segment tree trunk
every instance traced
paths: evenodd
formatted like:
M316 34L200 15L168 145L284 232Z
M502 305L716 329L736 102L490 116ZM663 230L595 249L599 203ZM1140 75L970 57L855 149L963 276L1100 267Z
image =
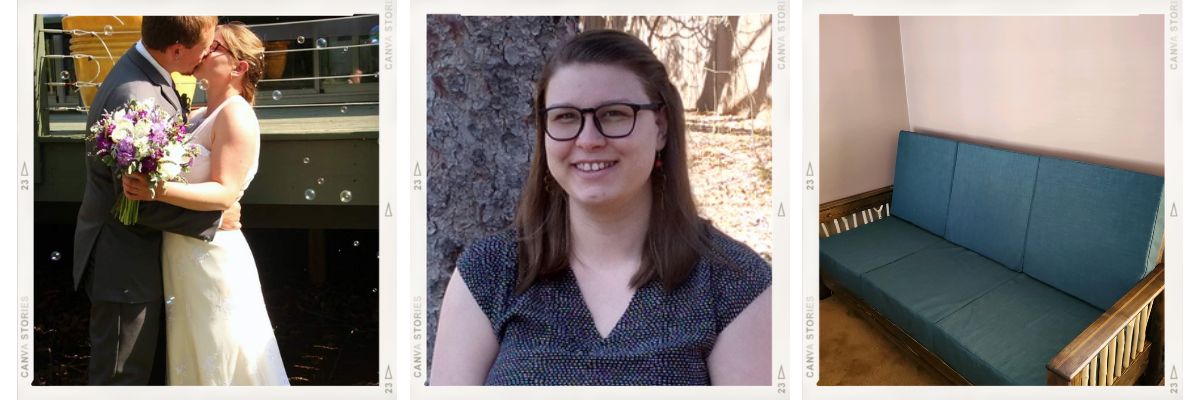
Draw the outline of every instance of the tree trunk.
M458 257L475 240L509 227L527 174L535 141L533 102L536 82L548 54L578 32L578 20L568 17L467 17L456 15L429 15L427 19L427 144L428 148L427 237L428 308L427 365L431 365L441 303L445 289Z
M730 16L723 19L715 19L710 22L709 33L712 39L704 84L696 103L696 110L704 112L717 112L722 111L723 101L735 68L732 61L734 44L738 27L739 17L735 16Z

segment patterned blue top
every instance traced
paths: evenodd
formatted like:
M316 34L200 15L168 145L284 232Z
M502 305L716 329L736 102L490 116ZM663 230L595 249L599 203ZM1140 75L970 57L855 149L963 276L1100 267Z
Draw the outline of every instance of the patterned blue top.
M540 280L520 295L516 295L518 251L515 230L510 230L478 240L459 258L457 268L474 298L490 321L499 343L499 353L486 379L485 385L710 385L706 360L719 333L771 283L771 267L749 248L711 227L708 233L715 246L741 267L739 271L702 257L690 278L674 291L668 293L657 279L637 289L626 311L606 338L599 335L571 270L556 278Z

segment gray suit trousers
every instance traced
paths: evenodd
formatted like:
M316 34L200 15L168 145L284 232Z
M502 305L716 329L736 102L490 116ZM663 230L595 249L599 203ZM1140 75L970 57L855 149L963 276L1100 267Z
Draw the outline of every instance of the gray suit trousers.
M89 385L148 385L151 377L159 335L162 301L155 301L147 303L121 303L95 300L92 296L93 284L93 275L89 266L85 282L85 288L92 303L90 317L90 332L91 350L89 364Z

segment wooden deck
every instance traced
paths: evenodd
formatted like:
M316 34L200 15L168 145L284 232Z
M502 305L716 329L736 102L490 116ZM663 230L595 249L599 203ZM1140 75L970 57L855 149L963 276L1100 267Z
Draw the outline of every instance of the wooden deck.
M379 125L379 105L346 105L346 113L341 112L341 106L284 107L280 108L256 108L263 140L278 140L299 135L306 137L314 135L325 136L378 137ZM82 112L58 112L50 114L50 137L81 139L84 134L87 115Z

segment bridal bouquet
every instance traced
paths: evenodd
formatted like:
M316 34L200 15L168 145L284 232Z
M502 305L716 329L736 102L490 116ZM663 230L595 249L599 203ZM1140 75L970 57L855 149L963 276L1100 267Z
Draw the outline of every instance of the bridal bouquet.
M156 105L152 98L141 102L131 99L125 107L107 113L89 129L87 140L94 141L96 150L93 156L115 170L118 178L138 171L149 175L152 196L159 182L172 181L184 181L182 173L188 171L200 150L194 145L185 143L187 130L181 116L172 117L169 113ZM122 192L111 212L125 225L136 224L139 201L129 200Z

